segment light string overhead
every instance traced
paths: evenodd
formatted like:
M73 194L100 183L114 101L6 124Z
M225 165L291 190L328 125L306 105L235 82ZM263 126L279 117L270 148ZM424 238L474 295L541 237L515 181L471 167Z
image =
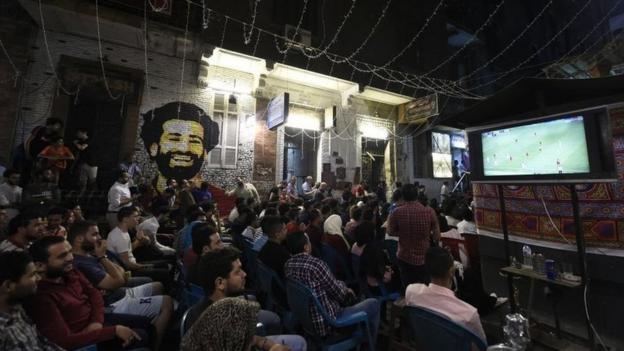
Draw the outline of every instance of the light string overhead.
M112 94L106 75L102 48L102 44L100 28L99 11L99 7L98 0L95 0L95 12L96 22L97 36L99 57L100 65L102 73L105 89L110 99L115 100L119 98L123 94L116 95Z

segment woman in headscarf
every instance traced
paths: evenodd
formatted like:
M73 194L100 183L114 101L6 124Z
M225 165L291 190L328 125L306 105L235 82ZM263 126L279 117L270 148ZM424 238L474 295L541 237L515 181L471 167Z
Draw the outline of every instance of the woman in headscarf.
M349 244L343 234L342 229L342 220L340 216L336 214L332 214L327 217L324 223L323 230L324 228L324 241L331 246L346 259L350 258L349 257Z
M259 311L259 306L256 302L252 302L239 298L224 298L214 303L206 309L200 317L182 339L181 347L181 351L246 351L250 349L256 330L257 315Z

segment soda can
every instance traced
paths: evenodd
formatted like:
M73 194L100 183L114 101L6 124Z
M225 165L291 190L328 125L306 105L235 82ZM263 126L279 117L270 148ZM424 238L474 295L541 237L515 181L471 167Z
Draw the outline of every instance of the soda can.
M551 259L546 259L545 262L545 272L548 279L555 280L557 276L557 273L555 267L555 261Z

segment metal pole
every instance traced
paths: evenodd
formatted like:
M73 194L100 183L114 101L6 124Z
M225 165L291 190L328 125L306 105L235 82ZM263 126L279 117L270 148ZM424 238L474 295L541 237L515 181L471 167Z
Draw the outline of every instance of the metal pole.
M497 187L499 198L501 214L501 221L504 238L504 245L506 260L506 266L511 266L511 258L509 246L509 238L507 222L506 217L506 209L503 191L503 185L499 184ZM513 284L513 278L511 274L507 274L507 278L509 295L509 299L512 313L516 313L516 304L514 291Z
M578 195L576 191L575 184L570 184L569 188L571 196L575 230L579 267L581 276L583 289L587 288L588 281L586 259L586 249L579 208L578 199ZM594 337L591 326L591 322L587 318L587 314L585 314L585 318L587 327L588 338L593 349L594 346Z

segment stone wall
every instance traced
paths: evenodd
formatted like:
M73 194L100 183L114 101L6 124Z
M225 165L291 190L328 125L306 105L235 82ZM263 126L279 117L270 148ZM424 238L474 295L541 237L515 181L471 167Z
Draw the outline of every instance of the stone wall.
M198 61L188 54L183 77L181 77L182 59L176 55L176 48L172 50L171 54L157 53L150 48L148 55L148 72L147 81L144 85L139 109L141 114L170 102L180 101L194 104L210 115L212 111L212 107L215 91L208 88L199 88L197 82ZM46 118L50 116L54 97L64 92L59 90L46 54L43 36L40 31L31 53L31 64L26 76L30 86L22 88L20 119L15 134L15 144L21 143L35 126L43 124ZM235 94L242 107L239 120L239 139L236 169L209 168L206 161L201 172L203 178L218 186L226 188L234 186L236 177L241 176L251 180L253 165L253 133L247 127L249 116L253 116L255 109L255 100L251 95ZM98 63L99 59L96 40L61 33L47 32L47 38L54 67L58 67L61 54L68 56L92 61ZM110 43L102 43L109 63L145 72L144 50ZM126 136L122 143L130 143L134 145L134 157L147 175L153 176L157 169L149 159L142 141L138 136L143 123L142 114L139 118L137 132ZM38 88L37 94L26 94L26 90ZM150 46L158 44L156 38L150 38ZM215 73L221 77L226 73L222 69ZM177 90L182 81L182 92ZM190 45L188 51L194 51Z

